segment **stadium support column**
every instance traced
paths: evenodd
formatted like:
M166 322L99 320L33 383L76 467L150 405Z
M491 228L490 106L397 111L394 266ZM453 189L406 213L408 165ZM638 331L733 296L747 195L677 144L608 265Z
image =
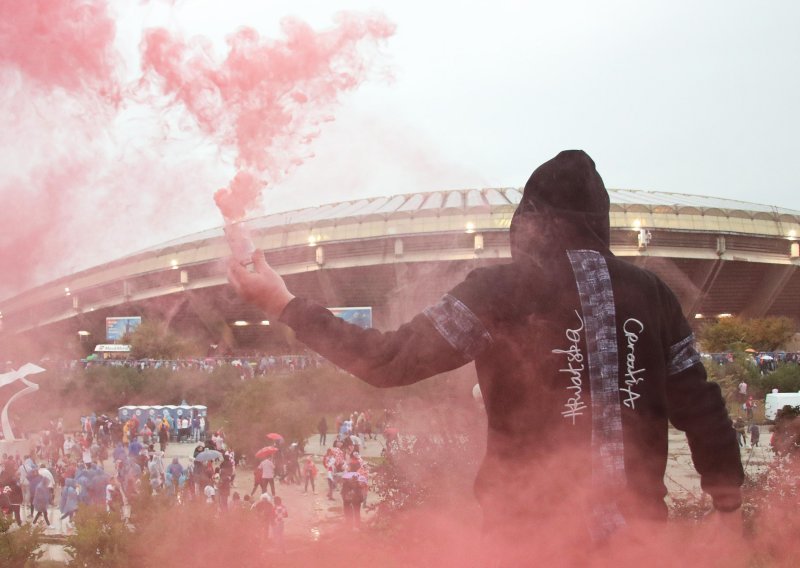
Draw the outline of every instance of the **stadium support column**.
M317 247L315 254L318 269L314 273L317 282L316 285L317 291L314 297L322 299L322 303L330 307L340 305L341 301L340 287L341 283L339 279L333 276L330 270L324 267L324 256L320 260L318 252L321 247ZM341 273L337 272L337 276L341 277ZM317 261L323 260L322 264Z
M697 295L690 307L686 312L691 317L700 311L701 307L708 296L722 269L726 261L719 257L716 261L708 264L706 269L700 279L701 283L699 287Z
M763 317L768 313L775 301L783 291L798 267L794 264L788 265L774 265L770 266L763 271L763 276L760 283L751 296L752 300L748 304L742 311L741 315L744 317L756 318Z

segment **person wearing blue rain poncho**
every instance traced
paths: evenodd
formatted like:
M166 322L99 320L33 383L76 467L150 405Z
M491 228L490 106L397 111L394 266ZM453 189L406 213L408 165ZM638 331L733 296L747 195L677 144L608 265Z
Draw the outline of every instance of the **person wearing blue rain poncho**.
M78 492L78 502L88 504L90 499L90 487L92 475L83 464L79 464L74 479L76 486L80 488Z
M78 508L78 497L77 484L73 478L67 478L64 482L64 488L62 489L59 508L62 522L67 519L72 522L74 515Z
M48 515L48 510L51 498L51 492L47 482L43 477L40 482L35 485L35 489L33 492L33 508L36 513L32 521L35 525L42 515L47 526L51 524Z
M111 478L106 472L98 469L94 476L92 478L89 485L89 501L94 505L100 505L104 502L105 494L105 489Z

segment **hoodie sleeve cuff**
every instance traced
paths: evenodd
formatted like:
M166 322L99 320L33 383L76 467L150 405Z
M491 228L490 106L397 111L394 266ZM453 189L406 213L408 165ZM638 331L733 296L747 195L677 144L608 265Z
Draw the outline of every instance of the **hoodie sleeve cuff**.
M717 491L712 496L714 507L717 511L724 512L732 512L738 510L742 505L742 501L741 492L739 488L722 491Z
M280 322L285 324L294 329L301 322L304 309L307 307L308 302L301 298L295 297L286 305L278 319Z

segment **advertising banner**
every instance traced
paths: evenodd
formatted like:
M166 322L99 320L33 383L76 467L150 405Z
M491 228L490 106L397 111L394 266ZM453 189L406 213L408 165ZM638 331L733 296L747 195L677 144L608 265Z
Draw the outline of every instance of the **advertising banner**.
M333 308L328 308L334 315L343 319L348 322L359 326L363 328L368 328L372 327L372 307L335 307Z
M142 318L137 316L138 317L106 317L106 339L109 341L117 341L122 339L127 334L135 330L142 323Z

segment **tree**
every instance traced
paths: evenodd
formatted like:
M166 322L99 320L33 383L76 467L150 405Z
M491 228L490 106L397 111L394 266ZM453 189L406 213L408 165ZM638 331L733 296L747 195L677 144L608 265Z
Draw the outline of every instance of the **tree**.
M794 334L796 330L796 326L793 320L787 317L769 317L765 318L746 320L746 337L752 348L758 351L773 351L783 346Z
M707 324L698 331L698 340L702 348L707 352L743 351L748 347L760 351L772 351L779 348L791 338L796 329L796 324L788 317L771 317L751 319L735 317L721 319L715 322Z
M307 400L303 397L281 396L282 390L276 382L282 380L292 380L288 378L272 377L267 379L259 378L248 381L225 399L223 406L223 426L228 442L239 453L252 454L266 444L265 434L275 432L282 434L288 442L305 439L313 430L314 418L309 410Z
M193 349L189 342L170 331L164 323L156 321L145 321L125 338L131 346L131 356L136 359L161 359L166 360L175 359L192 355Z
M730 351L743 351L747 346L745 342L745 331L743 322L740 318L732 317L730 318L723 318L715 322L706 324L700 328L698 335L698 341L702 349L707 352L714 353Z

